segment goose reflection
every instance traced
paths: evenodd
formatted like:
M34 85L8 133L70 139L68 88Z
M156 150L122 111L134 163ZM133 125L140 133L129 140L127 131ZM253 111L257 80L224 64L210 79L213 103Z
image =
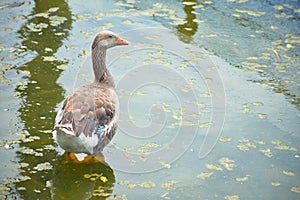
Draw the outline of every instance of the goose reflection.
M58 59L44 59L47 58L54 58L59 48L63 46L63 41L68 38L70 29L72 28L72 14L67 1L56 0L48 1L36 0L34 5L26 23L22 26L18 32L22 40L21 44L24 48L27 54L31 55L33 59L24 61L24 64L18 69L28 72L28 77L24 77L28 82L26 87L16 87L16 91L23 102L18 110L20 114L19 116L24 125L23 130L25 138L34 136L34 140L20 143L20 150L17 155L20 164L25 162L26 166L20 170L20 177L25 177L25 181L16 182L16 186L19 199L94 199L104 199L111 194L115 179L112 169L106 164L94 162L88 162L84 164L66 160L64 156L58 156L56 151L52 145L53 144L52 134L45 133L53 128L53 121L56 111L55 106L62 101L64 97L64 89L56 82L63 70L57 68L57 66L65 64L69 61L61 61Z
M115 182L115 178L114 173L110 166L106 163L98 162L94 160L85 160L85 162L78 162L75 160L65 160L71 157L66 153L59 158L54 167L53 175L53 179L46 184L50 187L51 199L56 200L70 199L74 200L97 199L105 199L111 196Z
M193 35L197 32L198 26L197 22L194 21L195 18L196 20L196 16L194 13L195 9L192 7L196 5L197 1L195 0L185 0L183 1L184 5L184 11L186 14L185 23L177 26L177 30L179 34L179 39L184 42L186 43L190 43Z

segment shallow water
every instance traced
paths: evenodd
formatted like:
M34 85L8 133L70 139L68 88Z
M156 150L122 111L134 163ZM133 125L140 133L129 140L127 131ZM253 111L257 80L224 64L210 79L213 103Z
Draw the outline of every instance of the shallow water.
M125 1L50 1L2 2L0 6L1 25L0 52L1 69L0 74L1 150L0 199L12 198L23 199L194 199L299 199L300 183L299 137L300 123L299 101L300 93L299 83L300 15L299 1L255 1L239 0L217 1L151 1L141 2L129 0ZM95 34L104 29L110 29L129 41L130 45L109 49L107 61L116 81L120 108L119 129L111 144L105 149L104 154L107 164L79 164L67 162L65 155L59 155L51 134L55 115L60 103L74 88L92 81L90 58L90 45Z

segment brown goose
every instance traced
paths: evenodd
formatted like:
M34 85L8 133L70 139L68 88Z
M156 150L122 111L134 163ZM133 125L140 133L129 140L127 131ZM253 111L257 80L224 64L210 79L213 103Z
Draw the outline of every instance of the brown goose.
M127 45L128 43L110 31L104 31L97 34L92 45L92 60L95 79L93 83L78 88L68 95L64 101L62 107L58 112L55 121L53 136L58 145L67 152L74 153L79 161L83 160L86 154L94 156L100 154L103 149L110 141L114 135L116 130L118 113L117 108L117 96L115 92L115 87L113 78L106 66L105 58L106 58L106 49L119 45Z

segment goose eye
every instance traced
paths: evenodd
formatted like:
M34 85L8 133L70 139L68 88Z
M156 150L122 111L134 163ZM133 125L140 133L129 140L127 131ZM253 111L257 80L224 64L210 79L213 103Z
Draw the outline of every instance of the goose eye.
M114 36L110 35L107 37L111 38Z

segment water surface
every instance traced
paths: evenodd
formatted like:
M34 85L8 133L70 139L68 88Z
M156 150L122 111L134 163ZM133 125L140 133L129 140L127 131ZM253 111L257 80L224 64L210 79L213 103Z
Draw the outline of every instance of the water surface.
M300 9L299 1L255 1L239 0L217 1L127 1L50 1L2 2L0 6L1 28L0 46L1 128L0 154L2 161L0 179L0 199L13 197L19 199L192 199L299 199L300 182L299 133L300 127L299 96ZM116 136L104 152L107 164L77 164L68 162L64 155L59 155L51 134L54 119L58 106L67 94L80 85L88 83L93 80L90 62L90 45L95 34L105 29L110 29L129 41L130 45L109 50L108 57L109 68L114 75L120 100L120 125Z

